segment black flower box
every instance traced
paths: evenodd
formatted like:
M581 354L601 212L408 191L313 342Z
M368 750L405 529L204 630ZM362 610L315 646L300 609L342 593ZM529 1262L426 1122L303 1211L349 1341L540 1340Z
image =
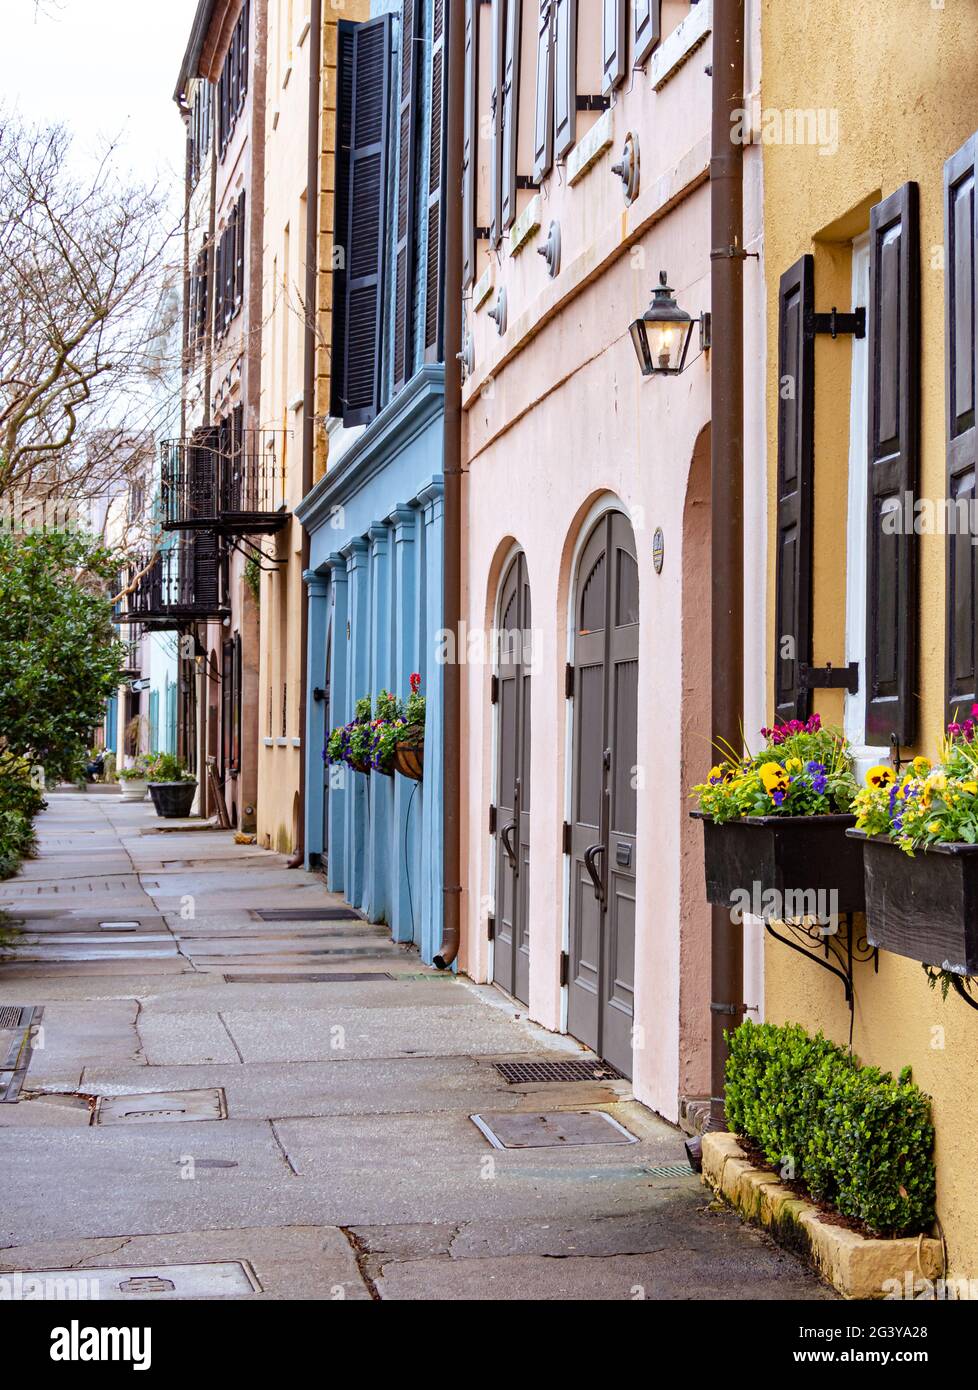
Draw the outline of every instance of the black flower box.
M913 960L965 975L978 975L978 845L959 843L934 845L916 850L912 858L886 836L872 836L854 829L847 832L848 838L862 846L865 880L867 939L870 945Z
M815 914L818 909L804 904L827 903L828 910L839 914L862 912L866 903L861 847L847 838L846 832L856 824L854 814L832 814L813 816L751 816L719 825L700 810L690 814L703 822L706 890L708 902L732 908L743 904L745 896L777 892L784 912L767 914L787 918Z

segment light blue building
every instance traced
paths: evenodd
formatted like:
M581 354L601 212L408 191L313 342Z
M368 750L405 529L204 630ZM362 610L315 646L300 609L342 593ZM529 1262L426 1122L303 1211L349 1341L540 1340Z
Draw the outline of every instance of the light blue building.
M348 103L338 113L336 244L346 251L342 271L334 276L332 395L327 471L296 511L310 538L308 649L306 859L324 864L329 884L372 921L389 923L395 941L415 941L430 962L442 940L442 668L437 659L443 596L443 521L442 494L444 383L442 327L444 57L446 6L435 0L401 0L375 5L371 21L340 25L340 89ZM325 766L323 752L329 729L352 720L357 699L386 689L406 699L412 674L419 673L427 705L423 781Z

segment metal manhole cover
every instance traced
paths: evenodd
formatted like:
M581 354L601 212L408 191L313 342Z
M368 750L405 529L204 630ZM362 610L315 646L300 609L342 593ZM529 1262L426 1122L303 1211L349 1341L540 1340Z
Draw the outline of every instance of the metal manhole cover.
M601 1144L629 1144L637 1142L637 1137L631 1134L611 1116L602 1111L537 1113L503 1112L469 1116L475 1124L495 1148L520 1149L542 1147L562 1147Z
M240 1297L262 1292L262 1287L248 1261L229 1261L196 1264L131 1267L80 1267L17 1272L5 1277L15 1279L25 1298L48 1298L62 1300L116 1300L165 1296L186 1299L208 1297Z
M226 1098L222 1087L196 1090L134 1094L118 1096L101 1096L97 1102L93 1123L100 1125L139 1122L163 1122L217 1120L227 1118Z
M536 1062L497 1062L493 1064L505 1081L511 1085L523 1083L596 1081L625 1079L623 1074L611 1064L598 1059L588 1061Z
M695 1176L688 1163L677 1163L656 1166L646 1169L647 1175L655 1177L691 1177Z
M293 922L311 922L345 920L362 920L357 912L349 908L317 908L313 909L255 909L255 915L261 920L270 922L274 921Z
M369 972L303 973L273 973L251 974L244 973L224 974L225 983L315 983L391 981L394 977L388 972Z

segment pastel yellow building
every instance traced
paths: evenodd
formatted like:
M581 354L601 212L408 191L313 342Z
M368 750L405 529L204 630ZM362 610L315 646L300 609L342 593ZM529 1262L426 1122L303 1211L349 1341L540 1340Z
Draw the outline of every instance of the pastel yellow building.
M948 583L950 540L937 525L881 540L879 517L906 490L941 514L946 493L974 497L974 134L978 126L978 12L971 4L854 0L764 0L760 104L746 116L745 135L764 146L764 273L767 288L768 614L777 714L806 707L800 664L858 667L858 690L814 689L808 706L847 730L861 769L892 756L935 755L941 730L958 702L966 714L974 697L974 548L957 551L957 585ZM971 1127L978 1104L978 1018L960 997L930 989L921 963L883 950L855 966L852 1047L861 1060L894 1071L911 1064L915 1081L934 1098L939 1219L946 1237L949 1275L961 1279L978 1273L978 1212ZM839 980L769 939L765 959L765 1011L772 1022L795 1021L845 1044L851 1018ZM807 344L793 328L807 314L828 315L866 308L871 331L859 337L845 320L821 320ZM883 499L874 465L887 449L891 494Z
M333 257L333 169L335 153L336 57L338 23L367 18L368 3L322 4L321 43L311 42L311 0L270 0L268 7L268 64L266 89L261 400L260 413L262 428L279 432L279 505L290 513L288 523L263 543L260 607L258 842L286 854L301 848L301 788L304 628L303 529L291 513L325 467L326 435L323 427L329 400L330 273ZM306 336L307 190L310 54L314 50L319 59L318 277L315 346L314 458L303 468L303 440L307 409L304 387Z

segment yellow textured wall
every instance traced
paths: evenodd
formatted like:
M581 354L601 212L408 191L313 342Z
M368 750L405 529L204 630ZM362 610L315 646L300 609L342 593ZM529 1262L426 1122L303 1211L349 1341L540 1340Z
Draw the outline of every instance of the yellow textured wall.
M943 163L978 127L978 7L966 0L946 0L942 8L923 0L763 0L762 112L813 109L838 113L838 149L823 155L817 145L764 144L765 258L768 342L767 374L770 544L768 562L770 643L774 643L774 554L777 397L777 301L779 277L802 253L814 253L816 309L850 308L851 238L868 229L870 205L911 179L920 186L922 344L921 496L942 499L945 473L943 209ZM911 1063L915 1080L933 1096L937 1141L939 1214L947 1239L951 1272L958 1277L978 1277L978 1190L975 1183L974 1129L978 1112L978 1015L952 994L946 1004L930 989L919 964L882 952L877 975L870 964L857 966L854 1047L861 1059L894 1070ZM814 662L842 662L845 649L845 523L847 502L850 350L847 339L818 338L816 348ZM839 982L771 941L766 950L766 1012L771 1021L793 1020L845 1042L850 1021ZM933 757L942 723L944 667L944 537L920 537L920 750ZM819 692L817 706L827 720L842 723L842 693Z

